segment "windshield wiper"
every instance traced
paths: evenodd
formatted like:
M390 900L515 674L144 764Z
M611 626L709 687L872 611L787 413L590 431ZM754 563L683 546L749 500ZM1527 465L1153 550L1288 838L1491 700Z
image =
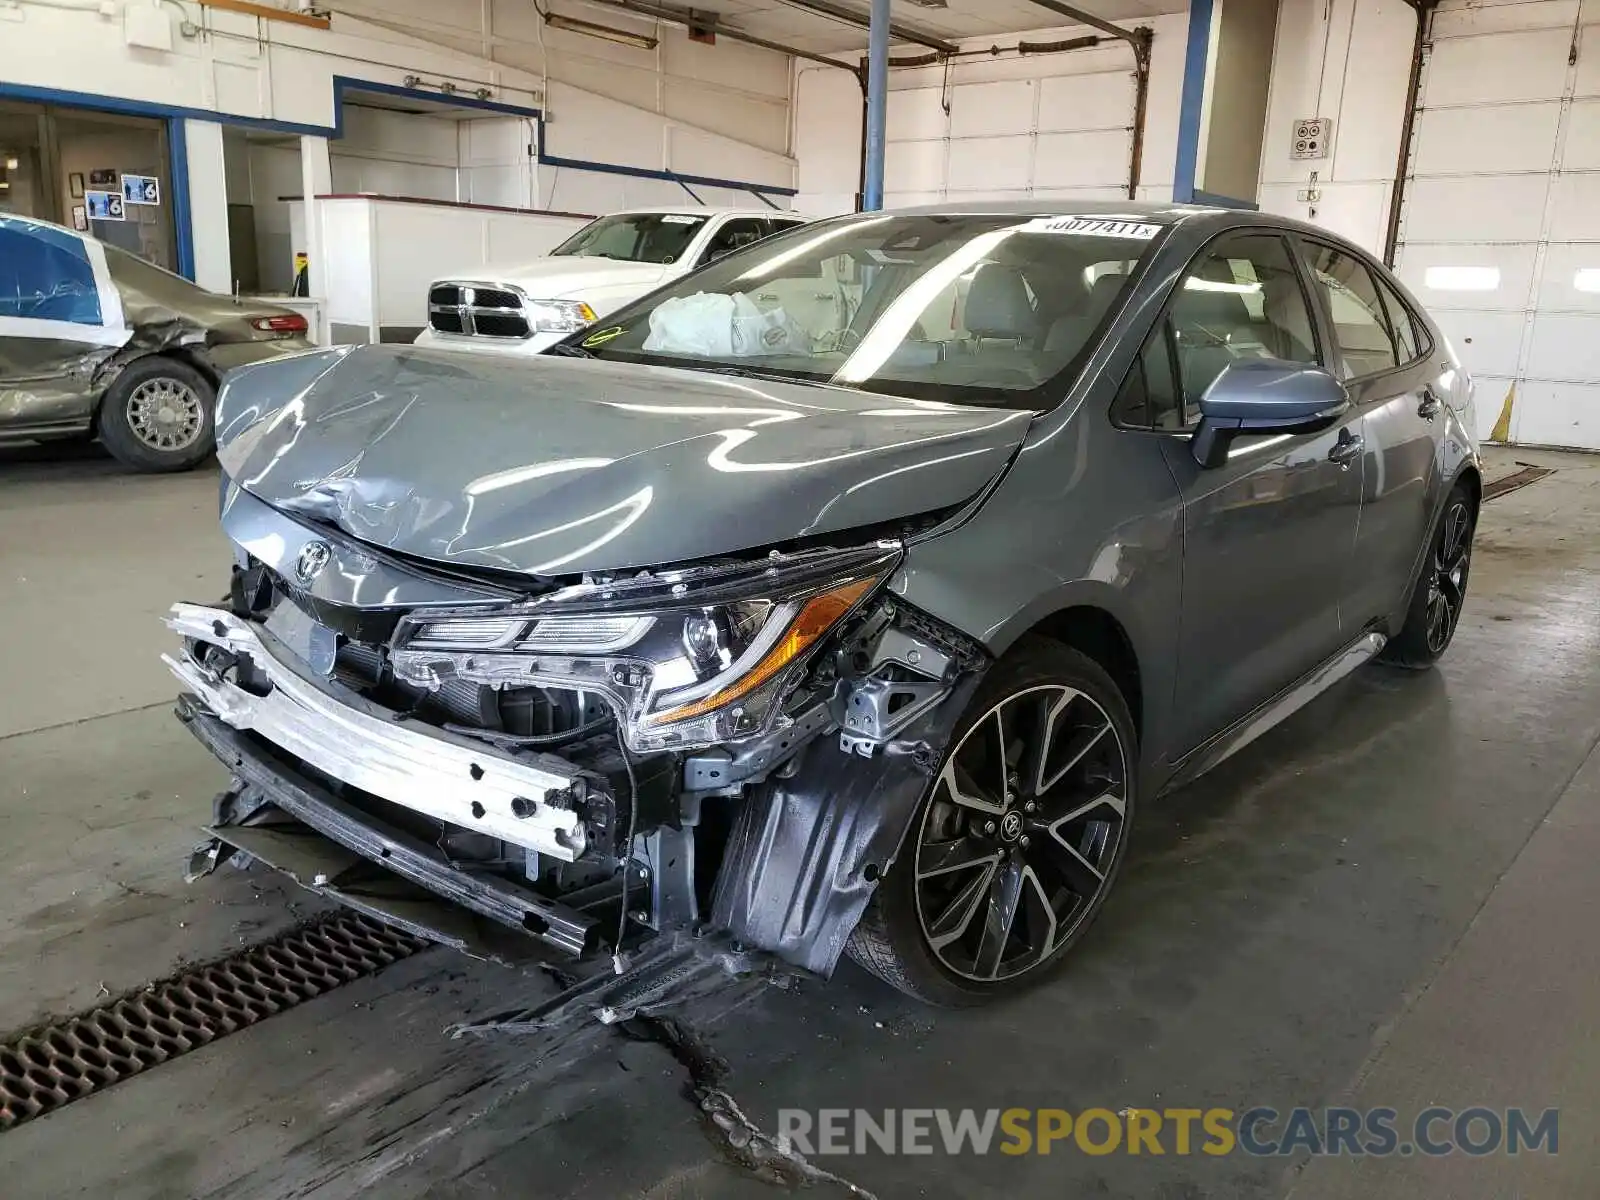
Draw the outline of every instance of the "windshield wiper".
M775 371L760 371L746 367L729 365L715 365L683 364L686 369L698 370L721 375L789 383L814 383L823 381L804 375L796 375Z
M580 346L563 343L557 343L545 349L543 353L547 355L568 357L589 358L595 358L594 354Z

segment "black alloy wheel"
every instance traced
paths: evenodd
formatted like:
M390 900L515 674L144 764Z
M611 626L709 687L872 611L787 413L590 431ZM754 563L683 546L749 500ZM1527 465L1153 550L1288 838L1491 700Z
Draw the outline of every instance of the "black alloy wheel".
M1459 625L1466 598L1476 517L1474 499L1466 486L1458 483L1447 498L1431 536L1427 555L1409 602L1403 627L1383 648L1382 658L1397 666L1424 670L1438 660L1449 646Z
M1452 638L1463 608L1470 564L1472 521L1466 500L1452 497L1443 520L1442 533L1430 565L1432 576L1427 601L1426 645L1431 654L1441 655Z
M1136 740L1124 699L1098 664L1062 644L1030 637L995 667L972 701L898 855L850 943L850 955L887 982L928 1002L970 1005L1028 986L1065 958L1065 951L1089 925L1110 889L1127 844L1135 801Z
M1012 694L993 706L967 732L945 764L919 827L913 861L919 920L930 949L946 969L965 979L987 983L1016 977L1047 962L1101 895L1126 827L1124 752L1110 718L1087 694L1062 684L1043 684Z

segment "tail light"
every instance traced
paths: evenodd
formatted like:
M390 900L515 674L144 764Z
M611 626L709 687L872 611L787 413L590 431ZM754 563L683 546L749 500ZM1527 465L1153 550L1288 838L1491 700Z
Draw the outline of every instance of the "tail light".
M258 331L286 336L296 334L305 334L309 330L306 318L298 313L286 313L253 318L250 322L251 326Z

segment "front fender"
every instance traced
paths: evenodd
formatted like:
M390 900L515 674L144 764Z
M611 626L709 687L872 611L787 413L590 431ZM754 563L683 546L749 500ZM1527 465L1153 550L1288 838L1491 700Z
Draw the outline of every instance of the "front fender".
M784 777L773 777L747 795L729 840L713 897L713 923L747 945L767 950L793 965L829 977L881 879L893 863L957 723L984 672L972 671L958 683L946 700L906 732L903 744L918 747L910 753L881 752L868 760L843 750L836 735L817 738L801 755L798 768Z

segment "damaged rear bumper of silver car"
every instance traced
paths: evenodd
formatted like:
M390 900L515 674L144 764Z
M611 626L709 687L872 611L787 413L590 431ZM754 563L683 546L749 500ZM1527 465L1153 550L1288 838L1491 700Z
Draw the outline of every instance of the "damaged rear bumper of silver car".
M548 754L539 763L511 759L486 746L407 722L351 693L336 694L332 685L315 682L294 667L288 650L270 645L272 634L221 609L181 603L173 607L165 623L183 638L248 657L272 684L266 695L255 695L206 667L195 653L162 657L178 680L227 726L251 733L332 778L433 819L506 841L561 861L574 862L585 850L586 830L568 800L584 781Z

